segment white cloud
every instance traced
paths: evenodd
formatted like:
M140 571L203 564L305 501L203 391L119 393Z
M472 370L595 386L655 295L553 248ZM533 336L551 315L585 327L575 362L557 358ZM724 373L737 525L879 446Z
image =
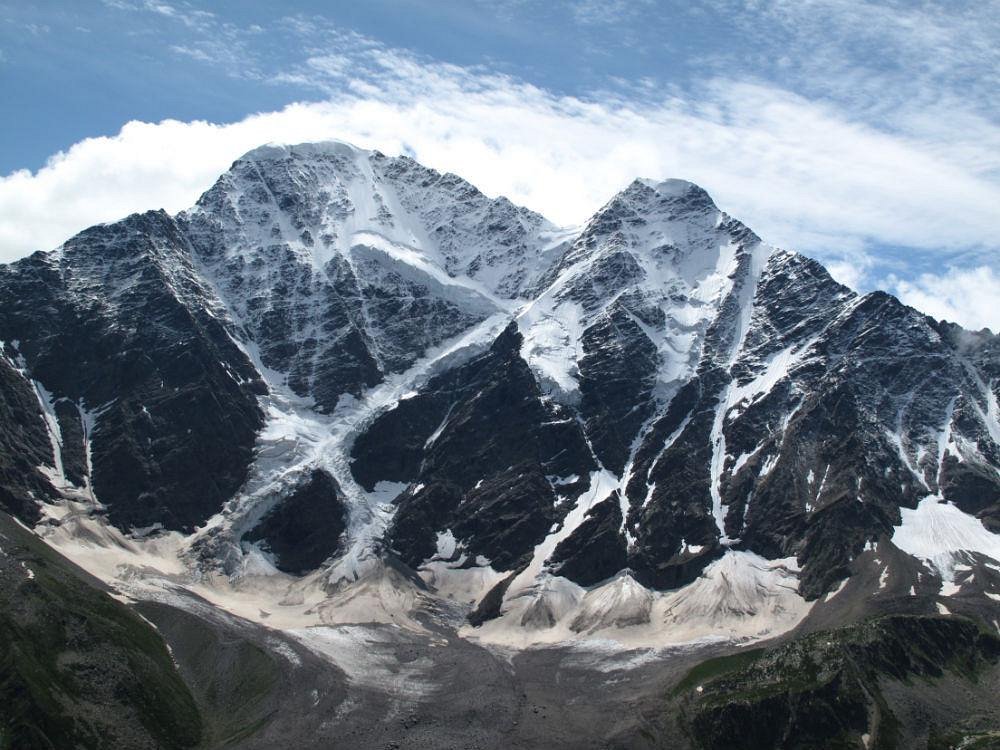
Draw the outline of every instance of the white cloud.
M580 221L635 176L680 176L703 184L722 206L777 244L821 252L851 253L869 240L927 249L987 246L994 241L1000 186L913 143L843 119L836 111L771 87L718 81L706 86L698 103L674 98L644 105L622 101L592 102L560 96L503 77L476 75L452 66L422 66L407 57L383 59L383 72L352 83L354 93L321 103L299 104L223 126L199 122L128 123L117 136L86 139L54 157L39 172L18 171L0 180L0 253L6 261L37 249L47 249L94 222L111 220L133 211L161 207L174 211L188 206L237 155L263 142L338 138L397 154L405 147L430 166L462 174L491 194L504 194L566 224Z
M996 111L992 95L1000 84L1000 0L982 0L973 3L930 0L918 3L878 0L711 0L711 4L753 38L753 46L772 54L772 59L783 69L782 80L798 82L803 93L832 97L852 108L892 120L897 114L917 112L955 98L956 91L966 95L961 109Z
M1000 332L1000 277L988 265L967 269L950 268L942 275L923 274L911 282L890 276L886 286L904 302L936 318L958 323L969 329L989 328L994 332Z
M190 29L205 31L212 29L215 25L215 14L211 12L192 8L185 3L185 7L179 8L170 4L153 0L102 0L105 6L119 10L132 11L145 11L174 20L179 21Z
M833 278L840 283L856 290L865 288L867 277L875 263L870 254L862 250L851 253L835 253L823 259L825 266Z
M215 59L203 49L189 47L182 45L171 45L170 50L176 53L190 57L193 59L205 62L211 62Z

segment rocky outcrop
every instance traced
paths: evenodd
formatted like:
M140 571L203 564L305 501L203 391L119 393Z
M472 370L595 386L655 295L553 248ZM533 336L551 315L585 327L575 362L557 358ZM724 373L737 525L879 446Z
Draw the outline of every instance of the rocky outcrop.
M586 476L596 467L577 421L560 405L545 401L532 373L520 356L521 335L511 325L484 355L455 370L431 380L423 391L376 420L368 436L357 442L352 469L362 485L381 475L374 463L388 465L391 479L411 482L410 488L397 499L397 509L387 534L390 545L413 567L434 554L436 534L450 529L471 556L483 556L500 569L515 568L565 514L571 501L587 486ZM569 480L554 486L553 479Z
M41 385L54 413L62 449L60 482L78 484L89 469L89 482L115 524L124 529L159 525L187 531L208 518L243 482L251 459L254 437L263 420L256 398L265 387L245 354L233 340L231 324L216 315L209 291L196 273L178 224L163 212L152 212L84 231L51 255L39 253L0 270L0 340L16 342L25 377Z
M557 545L549 560L553 573L567 578L583 586L591 586L611 577L627 566L627 550L626 541L620 532L623 521L618 493L614 492L591 508L582 523L564 540Z
M340 489L335 481L327 472L317 469L266 513L262 519L241 537L244 541L259 543L262 548L273 555L275 567L284 572L301 575L316 569L341 548L341 536L346 529L347 517Z

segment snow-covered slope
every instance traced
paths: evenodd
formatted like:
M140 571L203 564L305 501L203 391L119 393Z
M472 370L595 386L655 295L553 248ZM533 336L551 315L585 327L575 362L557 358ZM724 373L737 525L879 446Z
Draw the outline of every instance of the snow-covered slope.
M8 417L0 426L0 502L75 560L131 597L169 597L186 588L236 614L283 628L372 620L422 629L430 616L470 637L514 646L577 639L662 644L721 637L739 640L773 635L837 608L887 606L897 581L913 580L905 607L935 610L944 595L977 613L997 604L1000 582L995 570L1000 512L1000 342L931 320L884 294L855 295L806 257L770 247L688 182L635 180L579 229L561 230L538 215L411 161L332 143L259 147L237 161L191 209L173 218L157 211L86 231L57 250L0 269L0 406Z
M499 310L506 310L544 266L546 259L561 242L561 234L541 217L502 198L490 199L460 177L431 171L404 157L392 158L335 142L288 147L267 145L245 155L180 219L190 240L192 255L229 315L259 350L262 365L285 374L286 382L297 395L313 396L322 409L331 411L342 393L358 395L390 373L406 370L427 349L475 325Z
M538 282L536 298L517 315L524 338L522 354L557 400L577 401L602 464L620 474L631 457L636 429L691 378L701 357L707 331L732 295L737 305L725 345L734 348L743 334L754 285L764 261L772 251L744 227L718 210L703 189L678 179L660 183L638 179L606 205L589 222L557 264Z

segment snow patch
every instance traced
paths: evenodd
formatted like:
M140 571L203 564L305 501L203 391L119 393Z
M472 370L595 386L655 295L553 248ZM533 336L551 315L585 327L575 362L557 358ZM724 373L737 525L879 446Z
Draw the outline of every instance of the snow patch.
M880 575L878 585L879 591L886 587L889 575L889 568L887 564L883 569Z
M849 582L851 578L844 578L839 584L836 589L832 590L826 594L823 600L824 602L828 602L841 593Z
M939 495L930 495L922 500L914 510L901 508L902 522L894 530L892 541L900 549L931 564L945 582L952 583L956 564L962 562L961 552L976 552L1000 561L1000 537L986 529L981 521L965 513L949 502L944 502Z
M583 333L582 319L583 315L581 305L571 302L560 303L550 298L537 301L521 312L517 319L523 338L520 355L538 376L541 383L550 389L554 388L565 394L574 394L579 390L577 362L582 354L581 338Z

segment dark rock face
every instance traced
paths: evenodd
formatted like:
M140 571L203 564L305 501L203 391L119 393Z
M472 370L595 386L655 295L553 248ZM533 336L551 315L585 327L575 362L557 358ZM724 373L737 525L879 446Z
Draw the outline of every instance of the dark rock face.
M467 617L469 623L475 627L480 626L486 622L500 616L503 600L507 590L518 573L513 572L494 586L477 604Z
M650 448L641 451L637 459L649 461L648 472L641 463L629 486L633 528L638 530L637 543L630 553L630 563L643 583L659 588L670 588L693 580L698 572L676 555L681 552L682 540L690 544L713 547L717 545L718 529L711 513L710 470L712 455L710 437L718 400L707 395L719 381L719 373L713 372L689 383L675 397L665 415L654 427L647 440Z
M43 419L36 395L27 381L11 364L5 356L0 356L0 508L27 523L34 523L40 516L37 502L56 496L55 492L48 480L37 468L42 465L54 465L53 449Z
M41 382L53 397L60 429L65 428L62 457L67 480L77 484L86 470L80 404L97 419L90 440L93 490L109 508L109 519L123 529L161 524L167 528L189 530L212 515L243 481L262 416L255 397L265 388L245 355L235 346L224 321L212 314L209 294L194 272L176 223L160 211L87 230L69 241L55 257L38 254L0 270L0 339L19 342L28 377Z
M412 482L419 475L427 440L442 422L450 407L448 399L452 391L437 388L400 401L388 414L377 419L355 441L352 447L352 475L366 489L371 492L379 481L402 482Z
M588 437L598 458L604 466L620 475L629 457L632 443L644 422L652 415L654 406L652 395L658 363L656 347L643 332L634 315L622 304L616 304L611 312L585 331L582 341L584 354L579 363L581 400L580 407Z
M430 381L421 394L406 400L374 422L368 435L356 443L352 468L358 481L371 487L375 476L414 483L398 500L398 509L387 535L391 545L407 563L416 566L435 552L435 533L449 528L472 555L484 555L500 569L514 568L564 515L570 505L561 503L549 478L577 478L559 487L559 493L574 499L586 487L588 474L596 467L578 424L561 406L544 401L534 376L519 355L521 337L512 325L499 337L487 354Z
M594 505L588 512L583 522L574 532L557 546L549 561L554 573L565 577L583 586L591 586L612 577L627 565L626 541L621 533L622 519L619 494L615 491L607 498Z
M941 482L945 486L948 498L964 511L975 515L996 534L1000 529L1000 489L994 479L995 473L992 469L1000 460L1000 437L991 430L982 429L983 418L999 413L995 407L1000 381L1000 336L991 335L988 331L968 332L952 324L927 321L970 366L965 369L970 383L970 391L959 396L955 401L953 414L956 427L973 442L980 461L962 461L952 455L946 456L941 473Z
M318 469L266 514L242 539L249 542L261 542L263 547L275 556L275 567L285 572L300 575L315 569L340 549L341 536L347 525L346 511L338 484L327 472Z
M517 568L544 537L567 509L557 507L557 497L536 458L520 464L516 464L467 491L461 498L446 522L452 527L457 539L464 540L470 550L489 559L500 570ZM407 522L404 511L402 523Z
M517 570L529 561L532 550L564 516L568 509L565 504L559 505L558 498L550 484L538 471L537 464L526 462L510 467L464 493L454 484L443 482L420 483L410 488L397 499L398 510L387 534L390 544L406 563L415 568L434 555L436 548L436 531L449 529L475 562L482 555L498 570Z

